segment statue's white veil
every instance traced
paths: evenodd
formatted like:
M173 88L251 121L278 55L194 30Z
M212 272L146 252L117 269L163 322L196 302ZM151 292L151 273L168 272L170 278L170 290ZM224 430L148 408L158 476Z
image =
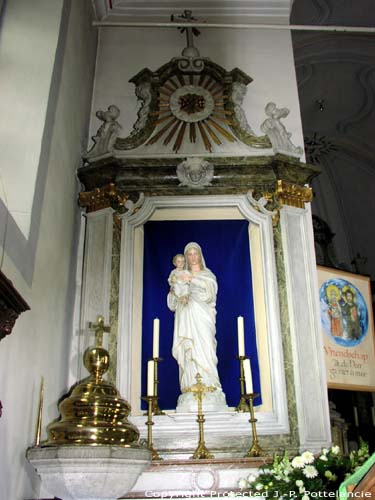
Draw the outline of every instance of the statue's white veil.
M195 248L200 254L202 266L202 270L207 270L205 260L203 255L202 250L199 244L195 242L190 242L185 246L184 251L185 258L186 264L186 269L188 269L187 254L187 253L191 248Z

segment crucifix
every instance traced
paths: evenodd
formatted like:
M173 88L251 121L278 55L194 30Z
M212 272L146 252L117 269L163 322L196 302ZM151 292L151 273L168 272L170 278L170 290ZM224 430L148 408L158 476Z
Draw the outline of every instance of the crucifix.
M196 398L198 403L198 416L197 421L199 425L199 443L191 459L210 459L214 458L214 455L210 453L205 444L204 437L204 425L203 425L205 421L202 409L202 397L204 393L208 392L212 392L216 390L216 387L211 386L207 386L202 383L202 376L197 372L196 377L197 383L191 386L186 392L192 392Z
M105 326L104 323L104 317L100 314L97 318L97 324L90 322L89 321L88 328L91 330L95 331L95 346L98 347L103 347L103 336L104 332L110 333L110 326Z
M186 33L186 41L187 45L182 52L182 57L174 59L178 62L178 67L181 71L191 73L198 73L202 71L204 67L204 59L201 58L198 49L194 46L193 39L194 36L199 36L200 32L197 28L189 25L190 26L182 26L178 28L181 33ZM192 16L192 10L184 10L183 15L177 16L177 20L172 14L171 18L171 22L182 21L183 23L190 24L198 19Z

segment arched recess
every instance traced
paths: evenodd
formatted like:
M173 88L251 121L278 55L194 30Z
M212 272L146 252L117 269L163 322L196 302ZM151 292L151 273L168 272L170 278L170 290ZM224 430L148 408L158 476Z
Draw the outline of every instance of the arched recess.
M273 213L265 209L263 204L254 200L250 192L246 195L219 196L180 196L146 197L142 206L138 212L125 214L122 219L122 231L119 306L119 325L117 354L117 385L121 393L125 395L132 405L133 420L144 433L144 417L140 415L140 392L141 362L140 341L142 334L142 292L143 252L143 227L146 222L152 220L210 220L241 219L249 221L250 258L253 271L253 280L255 320L262 392L264 395L263 404L257 409L258 427L260 434L281 434L289 432L286 394L278 298L278 289L274 253L272 219ZM155 417L155 428L159 437L166 447L173 444L179 437L196 436L195 414L177 414L171 410L167 417ZM232 409L225 413L206 415L206 427L217 435L235 436L239 437L248 434L248 415L236 412ZM233 332L235 342L237 332Z

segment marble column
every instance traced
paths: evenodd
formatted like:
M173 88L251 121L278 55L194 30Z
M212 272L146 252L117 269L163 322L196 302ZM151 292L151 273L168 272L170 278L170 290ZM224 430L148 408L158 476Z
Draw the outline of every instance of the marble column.
M82 278L79 301L80 305L76 308L79 312L79 317L76 321L78 332L72 347L72 382L84 378L87 374L82 361L82 355L86 348L94 342L94 333L88 329L88 322L96 322L98 314L105 316L105 324L109 324L109 313L111 278L112 245L113 235L113 209L107 208L92 212L86 214L86 225L84 233L84 240L82 262ZM104 335L104 346L108 349L108 335Z
M294 382L298 421L298 428L300 447L301 451L308 449L317 452L330 444L331 439L326 377L318 295L318 287L310 203L304 209L285 206L280 210L280 219L282 234L282 241L285 265L291 340L292 342Z

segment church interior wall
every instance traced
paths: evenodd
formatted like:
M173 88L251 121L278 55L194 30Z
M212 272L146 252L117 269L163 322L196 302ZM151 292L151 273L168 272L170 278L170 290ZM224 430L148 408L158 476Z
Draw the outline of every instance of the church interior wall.
M34 191L37 175L41 144L46 116L51 82L58 40L63 4L63 0L41 0L37 2L39 8L35 8L35 3L26 3L19 0L6 3L2 15L3 19L1 33L0 56L0 65L2 76L0 99L0 109L5 118L0 126L0 144L2 152L2 189L1 196L22 232L28 238ZM18 147L21 139L24 147ZM42 8L44 15L39 15Z
M79 212L76 200L78 189L75 172L79 164L82 150L87 140L87 126L90 107L96 48L96 32L91 26L91 8L88 2L66 2L65 7L68 18L66 42L61 63L61 75L56 88L45 89L47 95L41 95L39 91L44 86L43 73L39 89L35 80L27 89L27 101L32 107L44 109L44 116L52 111L45 109L45 99L51 91L57 93L56 107L50 136L49 153L44 166L46 177L38 194L41 213L36 246L34 274L30 285L24 278L11 255L2 250L2 270L30 306L30 310L20 316L11 335L2 340L0 348L0 392L3 409L0 424L0 439L2 451L0 459L0 500L38 498L39 482L25 459L25 449L34 442L41 375L45 380L43 426L58 416L57 401L68 389L69 350L71 339ZM12 137L14 154L12 165L16 162L16 154L25 154L26 146L21 148L13 141L20 141L16 131L23 129L18 126L24 118L30 127L35 116L32 110L13 105L16 116L2 122ZM50 24L49 12L63 2L38 2L38 6L33 2L33 10L39 25L38 33L51 30L57 37L59 24ZM42 130L36 126L34 135L25 137L26 145L30 144L30 150L39 151ZM15 75L10 71L6 79L15 78L15 88L21 75ZM24 184L29 188L31 181L25 175ZM9 158L1 156L1 168ZM54 4L45 11L41 9L47 3ZM12 190L21 199L23 191ZM30 154L30 166L32 170L32 158L38 159ZM53 55L48 61L53 66ZM6 105L12 106L10 99Z
M260 125L266 117L264 109L268 102L273 101L279 106L290 108L290 113L286 121L288 129L292 134L293 143L303 145L303 137L294 64L290 33L271 30L248 30L208 29L203 31L194 43L198 47L202 57L207 57L228 70L238 67L253 78L244 101L243 106L250 125L257 135L262 135ZM90 136L94 136L100 122L95 116L96 110L105 110L109 105L114 104L119 107L121 114L118 120L123 129L120 136L124 137L128 135L137 119L138 106L134 91L136 87L127 81L147 66L153 71L174 57L179 56L185 44L184 38L177 30L151 28L146 30L133 28L111 29L103 28L100 33L90 129Z

